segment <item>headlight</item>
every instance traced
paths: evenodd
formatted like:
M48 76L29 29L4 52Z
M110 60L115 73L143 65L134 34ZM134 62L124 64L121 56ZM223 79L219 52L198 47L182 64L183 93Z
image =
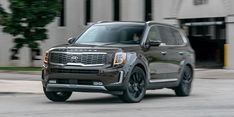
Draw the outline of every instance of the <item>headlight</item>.
M49 52L47 50L44 56L44 63L47 64L48 64L49 54Z
M126 60L126 53L124 52L117 52L115 55L114 61L113 65L115 66L118 65L116 66L121 65L125 64Z

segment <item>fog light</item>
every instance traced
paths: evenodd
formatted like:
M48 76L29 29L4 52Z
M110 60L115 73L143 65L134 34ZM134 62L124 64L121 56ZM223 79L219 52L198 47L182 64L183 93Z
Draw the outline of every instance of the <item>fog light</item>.
M55 84L56 82L56 80L49 80L49 83Z
M93 85L98 86L102 86L104 84L101 82L93 82Z

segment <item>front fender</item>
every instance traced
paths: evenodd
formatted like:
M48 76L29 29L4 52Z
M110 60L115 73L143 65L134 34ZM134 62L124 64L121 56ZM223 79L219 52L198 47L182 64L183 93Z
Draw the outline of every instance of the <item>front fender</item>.
M131 74L131 72L134 68L135 66L139 66L143 67L144 72L145 70L146 76L146 82L148 85L150 77L148 63L147 59L141 54L138 54L134 52L130 52L128 53L127 54L126 59L126 63L124 67L126 78L124 79L124 83L128 82L127 81L127 78L129 78Z

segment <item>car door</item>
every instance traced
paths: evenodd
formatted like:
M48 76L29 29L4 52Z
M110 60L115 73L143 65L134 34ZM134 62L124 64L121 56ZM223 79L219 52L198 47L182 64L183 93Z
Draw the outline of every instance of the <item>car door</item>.
M171 81L175 80L175 82L178 78L179 76L179 72L181 65L181 61L182 63L184 53L182 45L179 45L177 38L179 38L179 32L175 29L173 27L167 26L159 26L159 30L161 35L162 42L165 43L165 47L167 55L165 59L165 60L167 64L166 69L167 78L171 80Z
M165 61L167 57L166 48L164 43L162 43L158 46L154 46L148 47L150 48L143 52L144 56L147 58L149 66L149 70L151 77L150 82L159 82L167 78L167 74L166 76L167 70L167 63ZM150 43L150 41L157 41L161 42L161 39L159 31L157 25L152 25L154 26L151 26L148 32L147 38L146 39L146 43Z
M183 67L186 60L186 55L189 53L185 50L187 50L186 42L183 37L182 33L177 29L175 28L171 28L171 30L172 34L176 41L176 44L172 47L171 47L170 51L172 52L169 52L173 55L175 60L177 64L175 65L177 65L177 69L175 69L175 71L171 74L169 74L169 77L176 77L174 76L180 77L180 72L182 68Z

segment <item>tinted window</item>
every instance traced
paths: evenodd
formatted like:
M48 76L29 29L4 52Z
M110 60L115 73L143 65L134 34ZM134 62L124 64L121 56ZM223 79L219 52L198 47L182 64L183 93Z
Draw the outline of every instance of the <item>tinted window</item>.
M180 32L174 29L171 29L172 33L173 34L175 38L177 43L175 44L178 45L183 45L184 43L184 42L181 36Z
M157 26L152 26L150 29L149 34L148 32L147 40L150 41L161 41L160 34L158 29Z
M142 35L144 30L144 25L129 25L113 24L110 24L106 25L95 25L91 27L80 36L76 43L88 44L99 43L118 43L135 44L139 44L141 40Z
M171 30L173 30L171 28L162 26L159 26L159 31L161 36L162 42L166 44L167 45L177 45L177 43L173 34Z

